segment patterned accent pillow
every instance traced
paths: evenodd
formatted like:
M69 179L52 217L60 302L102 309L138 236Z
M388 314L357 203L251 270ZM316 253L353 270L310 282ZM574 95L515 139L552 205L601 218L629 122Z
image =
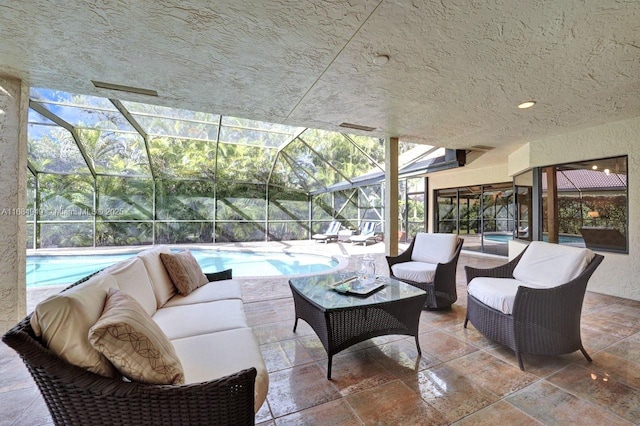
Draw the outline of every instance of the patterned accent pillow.
M160 253L160 257L172 281L181 295L186 296L194 290L203 285L209 282L199 265L197 261L189 251L187 250L174 254Z
M117 289L110 289L106 301L102 315L89 331L89 340L92 346L109 360L121 374L133 381L150 384L183 384L185 380L183 368L172 344L167 337L136 300L127 294Z

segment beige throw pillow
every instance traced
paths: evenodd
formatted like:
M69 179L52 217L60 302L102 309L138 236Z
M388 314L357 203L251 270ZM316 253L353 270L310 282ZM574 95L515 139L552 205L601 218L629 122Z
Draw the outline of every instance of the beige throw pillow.
M92 346L109 360L121 374L133 381L150 384L183 384L185 379L183 368L172 344L167 337L136 300L127 294L116 289L110 288L102 315L96 323L89 331L89 340Z
M178 291L181 295L186 296L194 290L203 285L208 283L208 280L202 271L197 261L189 251L187 250L175 254L160 253L160 257L167 271Z

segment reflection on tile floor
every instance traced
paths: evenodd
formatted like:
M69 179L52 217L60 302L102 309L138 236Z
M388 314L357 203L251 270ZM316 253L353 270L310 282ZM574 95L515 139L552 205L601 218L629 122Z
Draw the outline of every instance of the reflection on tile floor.
M594 361L589 364L579 352L557 357L525 356L526 373L520 371L513 352L487 339L470 325L468 329L463 329L466 301L464 266L489 267L504 263L505 259L464 253L460 257L458 272L458 292L460 299L450 312L422 312L419 339L423 355L418 358L414 338L403 336L384 336L361 343L334 356L331 382L326 379L327 355L312 329L303 321L299 322L297 332L293 334L294 308L286 279L242 279L247 319L260 343L271 381L267 401L256 416L256 423L267 425L358 425L364 424L427 425L471 425L516 424L520 425L587 424L627 425L640 424L640 302L594 293L587 293L583 313L583 340ZM13 351L0 343L0 425L49 425L51 421L45 406L24 366ZM342 256L348 260L348 268L354 269L358 255L369 252L375 255L378 271L387 272L382 243L367 247L337 243L328 245L303 242L291 249ZM30 307L58 288L30 293L28 303Z

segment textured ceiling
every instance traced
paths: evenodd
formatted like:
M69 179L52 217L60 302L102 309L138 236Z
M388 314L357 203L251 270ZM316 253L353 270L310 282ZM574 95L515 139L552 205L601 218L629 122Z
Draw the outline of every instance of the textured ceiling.
M533 139L640 115L640 0L528 1L505 0L377 1L121 0L32 0L26 1L0 0L0 74L21 79L28 85L217 113L260 120L340 131L339 123L348 122L377 128L372 135L453 148L467 148L477 145L512 148ZM92 80L157 90L157 98L93 88ZM531 98L539 103L531 110L518 110L515 105ZM372 60L378 53L391 56L386 65L376 65Z

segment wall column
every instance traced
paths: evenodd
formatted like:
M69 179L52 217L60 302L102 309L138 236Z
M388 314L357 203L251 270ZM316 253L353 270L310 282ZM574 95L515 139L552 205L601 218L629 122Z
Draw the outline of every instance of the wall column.
M387 256L394 256L398 255L398 219L399 215L398 202L398 169L399 141L397 137L391 137L385 139L385 198L384 202L385 222L385 252Z
M559 243L559 223L558 216L559 212L557 191L557 169L553 166L546 167L547 187L547 219L548 241L550 243Z
M26 193L27 147L27 122L29 89L21 81L0 76L0 277L0 334L6 331L26 315Z

